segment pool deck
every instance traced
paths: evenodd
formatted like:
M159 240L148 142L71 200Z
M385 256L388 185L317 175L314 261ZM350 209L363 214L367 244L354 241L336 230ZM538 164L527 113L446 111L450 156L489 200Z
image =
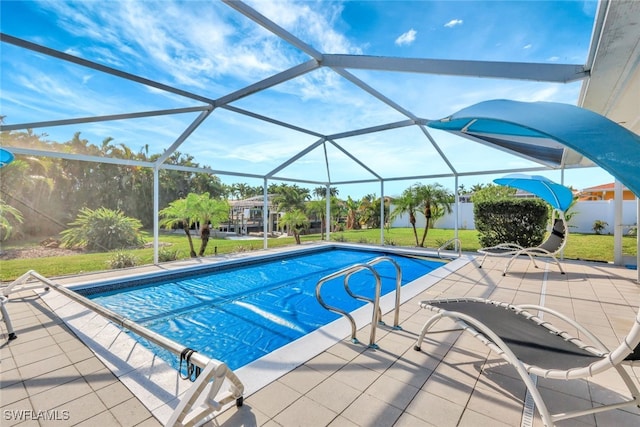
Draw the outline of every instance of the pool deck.
M206 425L216 426L542 426L538 412L530 419L523 415L525 388L513 370L473 338L455 331L444 331L429 335L420 352L413 350L416 338L429 313L419 308L418 301L439 297L469 296L490 298L508 302L540 304L566 313L588 327L608 345L615 347L631 326L640 302L640 286L636 281L637 271L602 263L565 261L566 276L559 274L555 265L542 262L540 269L533 269L526 260L517 260L508 276L501 276L505 259L489 258L482 269L478 269L476 260L471 257L446 275L436 280L400 307L401 332L382 327L377 332L378 349L368 349L364 344L352 344L347 335L318 355L300 356L306 361L287 374L274 368L267 385L247 387L243 407L229 407ZM4 321L0 322L1 340L1 380L0 401L2 425L41 426L94 425L107 426L151 426L164 424L176 402L160 407L160 400L170 400L159 384L180 394L191 384L177 379L175 372L171 373L171 385L165 380L155 381L155 370L137 364L137 349L118 343L118 349L127 351L132 371L110 356L112 351L99 340L116 341L102 325L93 337L75 327L71 318L82 324L94 323L96 319L80 312L66 312L52 292L24 291L12 295L7 306L18 339L8 342ZM586 381L563 382L539 379L538 384L551 411L589 406L593 402L608 401L626 390L616 375L603 374ZM561 426L640 426L640 408L627 408L557 423ZM256 371L237 372L243 381L256 385ZM640 365L629 369L636 383L640 383ZM369 328L358 330L360 341L368 342ZM392 313L387 313L384 321L393 323ZM304 352L294 348L291 353Z

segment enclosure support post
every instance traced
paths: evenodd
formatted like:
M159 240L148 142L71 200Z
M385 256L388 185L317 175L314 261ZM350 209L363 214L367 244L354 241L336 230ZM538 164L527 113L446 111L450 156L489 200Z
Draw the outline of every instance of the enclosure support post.
M153 168L153 230L154 235L153 246L153 263L158 265L159 261L159 168L157 164Z
M268 229L270 218L270 214L268 206L268 182L267 178L264 178L263 189L263 249L268 249Z
M381 180L381 203L380 210L381 208L380 221L380 245L384 245L385 241L384 240L384 227L386 219L384 213L385 213L384 208L385 204L384 203L385 194L384 193L384 182L385 181Z
M458 188L459 184L459 178L457 174L455 174L454 195L454 237L456 245L460 244L459 237L459 211L460 213L459 206L459 192ZM458 247L455 247L455 251L456 250L462 249Z
M622 183L616 179L614 186L614 265L623 265L622 246L622 233L623 229L622 212L623 207L622 204Z
M325 189L326 204L325 223L325 231L326 235L325 240L330 242L331 219L331 193L330 189L331 189L329 182Z

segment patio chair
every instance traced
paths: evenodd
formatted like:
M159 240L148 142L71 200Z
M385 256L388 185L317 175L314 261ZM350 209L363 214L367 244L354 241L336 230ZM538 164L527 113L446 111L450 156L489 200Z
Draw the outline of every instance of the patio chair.
M631 377L621 364L640 360L640 312L637 316L629 333L617 348L611 351L593 334L573 320L556 311L536 305L515 305L479 298L463 298L422 301L420 306L435 313L423 326L414 349L420 351L426 333L443 318L452 319L461 329L477 338L514 367L526 386L541 416L544 425L551 426L557 421L629 406L640 406L640 392ZM585 410L565 411L552 415L543 400L534 380L529 374L551 379L566 380L585 379L614 368L629 389L630 397L625 401L597 406ZM590 345L541 319L545 312L573 326L581 337L590 340Z
M539 268L535 261L535 257L547 257L552 258L560 270L561 274L566 274L556 256L563 250L566 244L568 236L568 227L564 216L561 212L558 218L553 218L553 226L548 236L540 245L533 247L523 247L514 243L505 243L490 247L478 249L478 252L483 255L479 267L480 269L488 256L493 256L510 257L503 271L503 276L505 276L512 264L514 260L523 255L528 256L535 268Z

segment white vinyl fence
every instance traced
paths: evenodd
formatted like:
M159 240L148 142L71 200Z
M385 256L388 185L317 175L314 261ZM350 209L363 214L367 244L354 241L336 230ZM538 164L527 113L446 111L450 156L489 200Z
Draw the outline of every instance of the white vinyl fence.
M578 202L569 210L569 214L574 213L569 222L570 231L577 233L594 233L593 227L596 220L600 220L607 224L601 233L604 234L613 234L615 212L614 201L590 201ZM633 201L623 201L623 207L622 224L623 234L627 234L631 226L637 225L638 221L637 214L637 203L634 199ZM459 220L458 225L459 229L475 229L473 209L473 203L460 203L458 215ZM455 214L447 214L435 223L435 228L451 229L455 228ZM404 214L394 220L391 227L409 227L408 215ZM426 220L422 214L418 213L416 215L417 222L415 226L423 228ZM394 206L390 207L393 211Z

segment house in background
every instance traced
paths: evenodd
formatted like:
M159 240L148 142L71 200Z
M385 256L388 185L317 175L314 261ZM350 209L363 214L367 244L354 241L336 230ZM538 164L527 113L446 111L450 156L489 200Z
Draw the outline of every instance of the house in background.
M609 183L584 189L579 192L579 197L578 201L610 200L614 200L614 183ZM635 198L634 194L627 188L623 186L623 200L634 200Z

